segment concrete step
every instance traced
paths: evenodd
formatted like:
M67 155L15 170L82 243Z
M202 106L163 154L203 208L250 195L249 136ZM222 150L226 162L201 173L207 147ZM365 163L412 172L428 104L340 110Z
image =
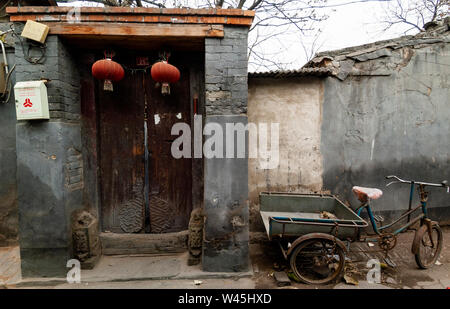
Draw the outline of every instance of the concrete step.
M100 238L102 246L102 255L122 255L145 254L157 254L178 253L187 252L188 230L175 233L155 234L131 234L109 233L110 232L100 234Z
M220 279L228 279L251 278L254 273L249 260L250 269L245 272L231 272L227 273L219 272L203 272L201 264L188 267L188 260L189 254L185 251L184 253L159 255L153 254L147 255L143 254L137 255L116 255L102 256L99 262L94 269L85 270L81 270L81 274L80 279L82 283L119 282L133 282L149 280L187 280ZM66 278L25 278L15 286L20 287L54 286L67 283Z

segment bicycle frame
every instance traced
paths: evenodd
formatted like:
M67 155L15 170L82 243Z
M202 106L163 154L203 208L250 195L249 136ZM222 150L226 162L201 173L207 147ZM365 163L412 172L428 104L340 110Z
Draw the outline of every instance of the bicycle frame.
M360 216L363 209L366 208L368 213L369 219L374 231L377 235L381 235L382 231L393 226L402 220L407 218L407 223L394 231L392 234L396 235L402 232L412 225L419 221L427 218L427 204L428 194L425 190L426 183L417 183L411 180L410 191L409 206L408 210L398 218L392 222L388 224L378 227L375 220L370 204L370 199L364 205L360 206L357 210L357 215ZM412 209L412 202L414 190L416 184L419 184L420 205ZM411 220L411 214L417 210L421 208L422 213L416 217ZM379 238L367 238L364 240L371 242L377 242Z

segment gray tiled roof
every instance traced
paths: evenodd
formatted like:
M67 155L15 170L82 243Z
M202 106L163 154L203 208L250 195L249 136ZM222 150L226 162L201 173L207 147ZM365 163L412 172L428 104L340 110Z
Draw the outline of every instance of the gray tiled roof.
M302 68L295 70L278 70L262 72L254 72L247 74L251 78L265 77L274 78L286 78L290 77L311 76L327 76L331 74L331 70L327 68Z

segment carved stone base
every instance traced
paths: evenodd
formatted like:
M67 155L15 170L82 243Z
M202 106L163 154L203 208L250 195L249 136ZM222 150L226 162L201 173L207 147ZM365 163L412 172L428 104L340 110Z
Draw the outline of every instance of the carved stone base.
M72 217L72 233L73 241L74 257L80 261L81 267L83 269L92 269L98 261L101 255L101 248L98 230L98 220L90 213L84 210L78 210L80 211L75 211Z
M189 254L188 265L196 265L200 263L201 259L203 239L203 234L204 216L201 208L197 208L192 211L190 220L189 225L189 233L188 244Z

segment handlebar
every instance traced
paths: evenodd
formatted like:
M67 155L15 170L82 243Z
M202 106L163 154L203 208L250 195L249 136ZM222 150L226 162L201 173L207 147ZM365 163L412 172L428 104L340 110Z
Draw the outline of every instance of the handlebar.
M394 175L389 175L391 176L386 176L386 179L396 179L385 186L388 186L394 183L405 183L412 184L412 183L420 185L438 187L447 188L447 193L449 189L448 182L445 180L440 183L440 184L415 181L404 180Z

